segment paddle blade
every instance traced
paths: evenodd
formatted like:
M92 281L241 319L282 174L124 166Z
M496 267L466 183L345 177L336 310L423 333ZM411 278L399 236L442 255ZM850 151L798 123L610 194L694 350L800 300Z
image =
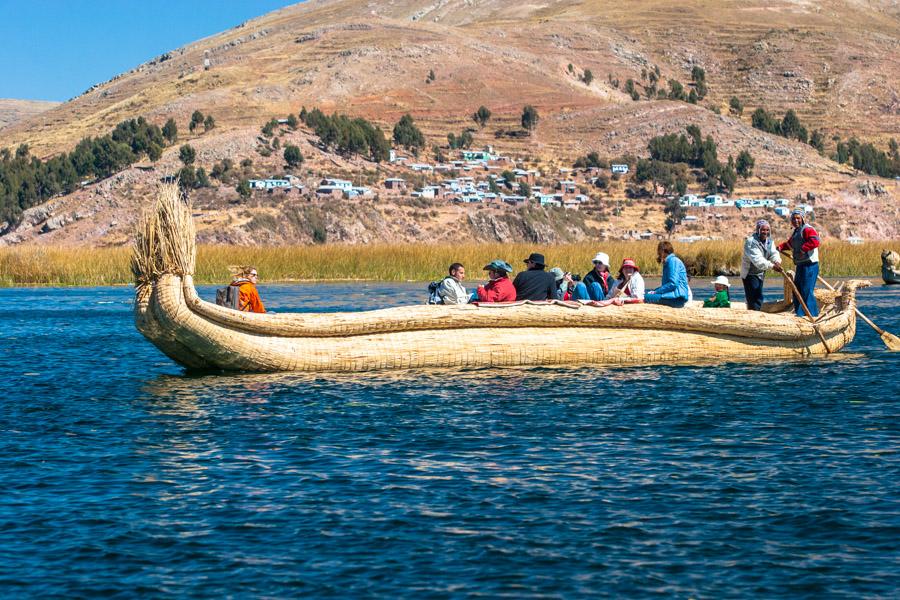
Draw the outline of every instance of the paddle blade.
M886 347L891 351L900 352L900 340L897 336L883 330L880 335L881 338Z

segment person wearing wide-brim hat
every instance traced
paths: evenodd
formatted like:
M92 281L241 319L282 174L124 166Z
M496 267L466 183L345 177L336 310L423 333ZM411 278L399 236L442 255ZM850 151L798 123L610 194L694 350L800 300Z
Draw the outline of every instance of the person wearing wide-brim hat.
M590 300L601 301L608 297L615 280L610 270L610 258L606 253L598 252L592 260L593 265L593 269L586 274L582 281Z
M516 291L508 276L513 270L512 266L506 262L499 259L495 259L483 267L487 271L490 280L487 284L478 286L475 293L479 302L512 302L516 300Z
M542 301L556 298L556 281L554 275L545 270L545 260L543 255L539 253L533 253L527 258L523 260L528 270L519 273L513 282L516 292L516 301L523 300Z
M612 299L618 297L635 300L643 300L645 291L645 284L635 260L625 257L619 270L617 279L610 287L607 299Z
M727 277L720 275L712 281L716 292L714 296L704 301L703 306L705 308L730 308L730 294L729 292L731 285Z

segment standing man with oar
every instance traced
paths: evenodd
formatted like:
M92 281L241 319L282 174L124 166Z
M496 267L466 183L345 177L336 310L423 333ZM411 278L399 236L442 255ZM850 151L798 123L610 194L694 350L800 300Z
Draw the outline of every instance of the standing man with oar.
M771 238L771 226L765 219L757 220L754 233L746 238L743 251L740 272L745 294L747 310L761 311L764 300L763 293L765 274L768 269L773 269L782 272L780 255Z
M818 249L820 242L816 230L811 226L805 223L805 213L802 209L798 208L792 211L790 218L794 230L789 239L778 246L779 251L791 250L793 260L796 267L794 282L800 296L808 308L810 313L814 317L818 316L818 308L814 294L814 290L819 271ZM794 298L793 304L796 314L801 317L805 315L802 305L798 298Z

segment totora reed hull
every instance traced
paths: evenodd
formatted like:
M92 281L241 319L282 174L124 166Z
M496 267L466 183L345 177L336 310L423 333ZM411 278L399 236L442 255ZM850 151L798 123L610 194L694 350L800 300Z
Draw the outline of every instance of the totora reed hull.
M789 313L772 314L735 309L670 308L645 304L599 307L566 303L542 304L439 306L420 305L349 313L295 313L261 314L238 312L200 299L193 284L194 234L189 212L173 188L163 187L155 212L146 216L138 233L133 267L138 281L135 303L135 317L138 330L168 356L188 369L270 372L287 371L336 372L445 367L538 366L567 365L631 365L739 361L816 356L840 350L854 338L856 293L859 282L849 282L814 325ZM829 346L822 343L816 327Z

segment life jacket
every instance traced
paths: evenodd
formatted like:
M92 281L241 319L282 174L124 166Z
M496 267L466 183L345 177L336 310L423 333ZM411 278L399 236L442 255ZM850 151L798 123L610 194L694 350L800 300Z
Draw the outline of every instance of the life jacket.
M792 250L792 257L795 264L813 263L818 262L818 248L814 248L808 252L803 251L802 247L806 242L804 234L807 229L811 229L816 240L819 240L814 228L804 223L801 227L796 228L789 239L790 246Z

